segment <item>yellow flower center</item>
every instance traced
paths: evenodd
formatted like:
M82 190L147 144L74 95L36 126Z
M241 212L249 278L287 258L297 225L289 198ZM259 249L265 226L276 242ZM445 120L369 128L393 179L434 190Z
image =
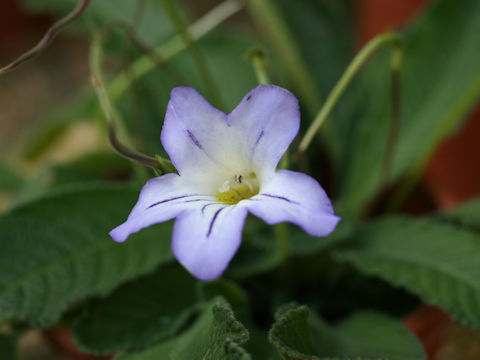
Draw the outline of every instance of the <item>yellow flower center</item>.
M232 177L224 182L222 186L216 191L216 198L218 202L231 205L237 203L242 200L250 198L258 194L259 192L259 184L255 173L252 172L244 174L237 174Z

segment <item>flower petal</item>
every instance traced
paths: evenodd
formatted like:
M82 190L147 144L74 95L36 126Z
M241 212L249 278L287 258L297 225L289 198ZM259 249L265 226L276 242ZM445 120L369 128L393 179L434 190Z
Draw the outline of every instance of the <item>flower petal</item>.
M125 222L114 229L109 234L116 242L122 242L126 240L130 234L137 232L146 227L169 220L175 217L182 211L199 205L213 202L213 197L198 194L188 187L177 174L168 174L154 178L148 181L141 191L138 201Z
M295 96L285 89L272 85L261 85L247 94L240 103L228 116L228 121L242 140L243 151L256 172L265 171L273 172L282 156L298 132L300 124L300 114L298 102Z
M247 214L245 206L218 204L199 207L194 210L189 210L179 215L175 222L172 237L172 250L178 261L196 277L205 281L215 279L223 273L240 245L243 225Z
M260 193L246 202L249 211L256 216L261 218L270 225L282 222L291 222L296 224L303 228L309 235L316 236L325 236L331 233L335 228L340 218L334 215L332 204L324 191L317 181L310 177L304 174L287 170L279 170L266 185L261 188Z
M243 158L239 150L239 140L232 128L228 125L226 114L213 107L193 88L179 87L172 90L161 135L161 141L170 158L182 177L189 179L195 178L196 184L201 184L215 178L225 181L225 172L230 175L236 170L231 167L245 167Z

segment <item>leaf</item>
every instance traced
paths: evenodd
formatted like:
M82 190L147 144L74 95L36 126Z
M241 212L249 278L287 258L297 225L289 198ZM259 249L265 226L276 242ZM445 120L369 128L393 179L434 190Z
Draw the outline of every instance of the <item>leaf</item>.
M115 181L128 180L132 172L132 163L113 152L93 152L85 155L67 164L56 165L53 169L53 173L55 186L60 186L71 185L77 183L108 181Z
M314 314L310 313L306 306L288 306L277 315L277 319L270 331L270 339L285 360L307 359L316 360L352 359L365 360L417 360L425 359L421 345L415 337L404 327L394 319L377 313L369 312L362 312L352 315L335 326L330 326Z
M348 1L305 0L294 2L287 0L281 0L277 3L296 41L299 46L312 75L317 83L324 100L346 67L353 53L354 44L353 40L352 13Z
M445 218L454 222L463 227L469 228L476 231L480 231L480 198L476 198L462 204L456 208L437 215L441 218Z
M196 310L197 299L195 292L196 280L177 264L161 267L154 273L124 285L116 290L105 299L99 301L87 309L86 313L75 322L73 329L74 342L85 352L95 354L108 354L122 350L137 349L145 347L176 334Z
M28 203L0 217L0 226L2 233L0 240L0 321L11 319L24 320L34 324L45 326L58 320L65 309L73 303L93 295L105 295L122 282L152 270L159 264L170 261L172 257L170 250L170 224L166 223L145 230L133 236L126 242L122 244L115 243L108 235L108 231L121 223L126 218L138 195L138 190L124 187L90 186L92 187L64 189L42 199Z
M215 298L205 309L199 318L192 327L179 336L170 340L138 353L123 353L117 356L114 360L156 360L160 359L181 360L247 360L251 358L241 347L249 338L248 332L244 326L236 320L229 304L221 298Z
M403 287L422 298L425 302L440 306L461 322L480 327L480 263L478 259L480 252L480 237L472 232L456 227L429 220L392 217L377 221L360 230L355 237L355 245L335 252L334 255L336 259L350 262L361 271L367 274L377 276L392 284Z
M476 104L480 94L480 47L477 42L480 31L480 2L476 0L455 1L438 0L433 2L425 14L412 25L405 33L404 65L401 71L401 101L402 105L401 130L392 167L392 183L411 169L420 169L441 141L461 124L470 109ZM341 195L342 207L348 215L356 215L378 189L380 172L384 159L390 119L390 78L389 74L390 52L384 51L376 60L369 63L354 89L349 90L339 105L334 122L337 133L336 137L342 140L343 155L337 160L338 169L341 173Z
M116 22L133 23L135 17L137 6L137 1L121 0L117 0L113 2L109 0L96 0L91 2L76 24L77 28L80 25L84 30L88 30L89 23L93 20L101 26ZM150 44L158 44L174 33L172 24L162 6L159 2L151 1L145 1L145 6L141 14L141 21L139 26L135 29L137 36ZM22 2L31 9L37 11L45 11L54 12L61 16L75 7L78 2L77 0L23 0Z
M2 356L2 358L10 360L14 360L18 359L17 350L17 337L13 335L0 334L0 353Z
M0 162L0 192L8 192L17 190L21 185L23 181L13 170L5 164Z

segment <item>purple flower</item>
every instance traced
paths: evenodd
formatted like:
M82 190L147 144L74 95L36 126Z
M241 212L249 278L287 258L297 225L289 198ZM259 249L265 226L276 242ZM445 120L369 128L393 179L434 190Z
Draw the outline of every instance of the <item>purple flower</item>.
M316 180L304 174L287 170L276 171L277 164L299 130L300 118L298 101L290 92L279 87L262 85L249 92L237 107L228 115L212 107L198 92L191 88L181 87L172 90L161 135L161 142L180 175L168 174L149 180L141 191L138 201L125 222L109 233L115 241L122 242L131 234L151 225L176 218L172 236L172 251L179 262L195 276L202 280L211 280L221 276L240 245L242 230L248 211L271 225L287 221L297 224L311 236L325 236L331 233L339 221L325 192Z

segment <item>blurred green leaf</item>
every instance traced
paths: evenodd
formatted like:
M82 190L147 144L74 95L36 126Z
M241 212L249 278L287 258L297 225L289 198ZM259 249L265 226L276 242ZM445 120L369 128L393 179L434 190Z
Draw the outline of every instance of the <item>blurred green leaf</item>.
M415 22L405 33L404 65L401 71L401 93L402 113L400 135L392 168L391 181L397 180L409 170L418 171L441 141L461 124L469 110L476 104L480 94L480 47L477 42L480 31L480 2L476 0L455 1L447 0L437 0L432 3L424 15ZM384 158L390 122L390 77L389 73L390 53L384 50L376 60L369 63L355 87L345 94L345 98L339 105L333 122L337 133L336 137L342 141L343 153L336 162L342 177L341 194L342 206L347 214L356 215L378 189L380 172Z
M267 272L272 270L279 266L285 260L282 253L274 231L270 227L263 223L259 224L260 220L251 218L252 223L248 222L244 232L243 241L239 251L234 258L226 273L233 277L243 278ZM288 256L302 257L315 255L339 245L345 241L349 240L354 228L352 224L343 220L334 232L329 236L322 238L312 237L305 233L302 229L295 225L287 224L288 236ZM256 221L255 226L251 226L253 222Z
M0 192L8 192L17 190L23 184L23 179L13 171L10 167L0 161Z
M480 252L480 237L476 234L460 228L430 220L392 217L373 222L356 233L354 244L334 253L336 259L350 262L362 272L379 277L394 285L401 286L419 296L426 302L442 307L460 322L480 327L480 263L478 259Z
M195 294L195 279L176 263L168 266L161 267L154 273L136 280L117 289L106 298L89 307L86 313L74 324L73 331L74 340L81 350L94 354L106 354L124 350L137 349L149 346L161 340L175 335L187 321L194 312L197 301Z
M134 277L152 270L158 264L170 261L172 257L170 250L170 224L166 223L147 229L133 236L124 244L115 243L108 235L109 231L124 221L138 196L138 190L124 187L91 186L91 187L60 190L42 199L25 204L0 217L0 226L2 233L0 240L0 253L2 257L0 264L0 321L11 319L24 320L34 324L45 325L55 323L68 306L89 296L106 294L119 284Z
M456 208L439 214L440 218L446 218L454 222L463 227L469 228L476 231L480 231L480 198L475 198L469 201L462 204Z
M227 275L240 278L247 277L266 272L271 270L281 264L282 260L280 249L273 233L274 232L259 232L250 234L246 231L243 238L241 247L227 270Z
M354 45L353 40L353 26L351 10L349 2L344 0L333 1L325 0L303 0L294 2L287 0L279 0L277 2L290 29L301 50L303 56L324 98L335 84L352 57Z
M133 170L132 163L113 152L97 152L87 154L67 164L56 165L52 170L54 179L55 186L61 186L80 183L99 181L117 181L128 180Z
M18 359L17 350L17 340L16 336L3 334L0 334L0 355L1 353L3 359L10 360L16 360Z
M136 15L138 1L124 0L118 0L114 1L106 0L96 0L91 2L83 14L77 22L77 29L80 25L84 30L88 29L89 24L88 19L101 26L115 22L122 22L132 24ZM157 44L174 34L173 27L161 4L155 1L144 1L144 7L140 14L140 21L139 26L135 29L138 37L152 45ZM77 0L22 0L25 6L32 10L39 12L44 12L46 11L55 13L59 16L69 11L75 7L78 2Z
M310 236L297 226L289 226L289 253L294 256L309 256L323 252L333 247L338 246L344 242L349 240L354 233L355 227L352 223L342 220L337 226L333 233L328 236L321 238Z
M309 311L306 306L288 306L277 315L277 319L270 332L270 339L285 360L307 359L314 360L342 360L354 359L363 360L424 360L425 356L421 345L415 337L395 319L377 313L367 312L356 313L332 327L327 324L317 316Z
M123 353L114 358L117 360L155 360L167 358L173 360L246 360L252 358L239 346L246 342L249 336L246 328L236 320L229 304L221 298L217 298L210 303L205 309L202 314L192 327L177 337L141 352L137 353Z

